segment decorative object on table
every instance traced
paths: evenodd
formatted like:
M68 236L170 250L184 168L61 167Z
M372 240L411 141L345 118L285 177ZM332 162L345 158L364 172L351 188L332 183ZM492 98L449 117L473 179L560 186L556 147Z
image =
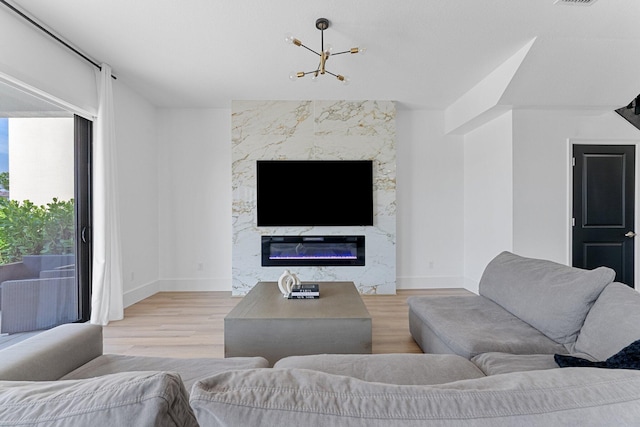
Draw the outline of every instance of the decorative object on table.
M321 48L319 53L305 45L299 40L290 34L285 34L285 42L290 43L298 47L302 47L319 56L320 61L316 69L309 71L291 72L289 78L294 81L308 74L312 74L312 80L316 80L321 75L328 74L335 77L345 85L349 83L349 78L343 75L332 73L326 69L326 63L331 56L349 53L351 54L364 53L367 49L355 47L348 50L337 52L333 52L331 47L327 46L325 48L324 39L324 32L329 26L329 20L325 18L318 18L315 24L316 28L321 31Z
M320 296L318 284L299 284L293 286L288 296L289 299L316 299Z
M291 292L293 286L300 285L300 281L296 275L288 270L284 270L283 274L282 274L278 280L278 286L284 298L288 297Z

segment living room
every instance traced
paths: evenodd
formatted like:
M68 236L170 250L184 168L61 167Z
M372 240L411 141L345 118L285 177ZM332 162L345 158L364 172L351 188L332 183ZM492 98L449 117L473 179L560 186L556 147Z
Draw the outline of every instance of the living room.
M13 0L0 6L0 82L92 121L98 114L98 68L4 6L11 3L112 71L124 308L139 307L137 327L148 327L144 315L174 323L184 302L170 299L179 292L191 293L188 303L200 307L209 300L198 296L214 291L243 293L255 281L277 281L283 267L251 268L260 261L253 251L249 268L238 258L245 242L255 251L265 230L254 223L256 214L250 202L254 191L253 166L257 160L367 157L374 162L378 183L385 176L385 202L376 207L374 226L347 228L377 243L367 248L392 277L380 292L442 291L480 297L481 277L496 255L539 258L562 270L572 263L572 145L639 145L640 133L614 110L627 106L639 94L640 39L635 33L640 11L634 0L553 1L501 0L485 4L464 0L394 4L377 0L366 5L333 1L305 6L286 0L274 3L246 2L69 1ZM519 425L552 425L577 419L594 424L610 419L632 426L640 414L637 373L612 370L544 372L538 376L516 371L516 382L501 374L487 376L461 356L427 351L411 355L369 355L398 357L371 369L371 374L392 376L398 370L409 380L421 365L429 375L473 372L460 387L485 388L472 403L456 383L419 389L428 405L415 405L417 388L347 379L335 386L328 375L292 369L293 379L314 390L300 414L309 425L419 425L427 419L441 425L464 418L471 425L513 425L524 418L502 417L504 407L521 417L542 412ZM111 357L127 369L101 381L139 380L131 366L151 370L163 358L102 354L104 330L93 324L69 324L50 330L37 356L48 361L31 370L18 349L14 368L2 364L5 373L43 376L35 380L57 380L90 364L86 371L50 387L80 386L72 404L95 391L106 393L105 402L126 394L115 382L107 384L82 376L108 366ZM580 306L578 295L539 292L529 281L503 280L492 291L536 326L522 325L540 341L556 300ZM367 55L347 55L329 60L326 70L350 76L347 87L329 75L289 82L289 71L315 67L318 61L310 52L283 44L285 32L292 32L314 49L322 42L315 21L324 16L331 23L321 37L338 48L363 42ZM633 324L615 335L606 319L626 319L621 309L610 315L634 288L611 286L608 303L594 313L597 335L588 344L607 348L594 359L601 361L618 350L608 340L612 334L626 345L637 338ZM288 411L290 378L275 378L285 368L221 374L221 388L230 376L256 375L268 398ZM384 300L407 311L406 302L376 293L375 285L361 283L359 267L340 267L341 280L352 280L381 311ZM344 387L367 397L355 416L339 405L347 399L322 400L326 389L344 397ZM171 374L162 373L164 390L171 390L189 413L189 394ZM614 279L608 270L584 298L589 304ZM346 114L327 129L324 113L339 109ZM537 399L517 399L512 387L531 388ZM266 410L259 421L279 424L281 412ZM292 268L304 280L317 280L316 270ZM115 410L104 417L112 424L130 421ZM85 359L64 372L70 351ZM261 150L260 140L286 147L286 151ZM203 308L220 326L220 306ZM241 121L245 111L255 112L254 129ZM419 346L440 343L424 331ZM206 400L207 383L190 395ZM439 400L443 389L453 397L451 407ZM168 305L143 304L159 294ZM554 341L545 363L564 345ZM240 410L239 421L226 425L252 425ZM234 358L209 360L211 365L234 363ZM315 229L296 228L292 234L315 234ZM294 207L297 188L285 188ZM552 394L539 393L540 385L555 387ZM310 134L296 134L297 126L312 128ZM237 186L239 176L249 177L247 187ZM235 412L225 407L219 413L233 418ZM599 392L612 400L601 406ZM555 412L557 402L572 409ZM283 381L278 394L269 387ZM236 282L247 269L249 280ZM129 417L145 414L132 408ZM238 149L248 139L250 150ZM509 291L525 291L519 299ZM403 404L392 400L398 391Z
M521 33L522 44L511 42L512 50L491 56L494 62L466 66L472 70L465 86L453 86L460 94L435 97L438 92L424 93L425 103L415 106L390 91L381 92L396 105L396 289L462 287L475 291L485 264L502 249L570 264L570 145L576 143L638 143L638 131L613 111L627 104L640 90L634 74L638 60L634 54L640 41L628 30L637 10L597 2L587 8L547 4L535 12L564 22L575 20L584 37L576 38L549 30L528 39ZM114 92L125 307L161 290L230 290L232 279L232 160L232 95L214 100L208 105L187 101L193 93L180 97L170 89L158 94L146 86L144 76L128 76L125 65L114 67ZM21 82L88 115L96 114L95 68L3 8L0 17L6 35L1 72L6 81ZM328 80L313 88L310 81L294 82L283 97L256 91L255 99L302 99L341 99L373 99L352 74L352 84L332 89ZM310 44L317 43L313 20L285 21L276 33L307 31ZM307 57L273 40L274 54L288 68ZM603 14L609 15L618 35L615 39L607 38L605 24L592 25ZM343 59L340 67L357 66L359 60L377 55L371 45L366 56ZM21 5L37 14L51 6L27 1ZM431 22L442 11L424 6L423 17ZM64 12L63 6L47 22L52 28ZM343 35L351 43L363 36L357 32ZM360 79L370 78L375 68L362 70ZM429 96L449 102L435 108ZM282 271L275 269L264 280L275 280ZM504 25L508 17L505 11L494 24ZM330 12L328 5L308 16ZM225 86L212 79L206 86ZM156 93L153 101L140 93ZM466 5L456 2L451 13Z

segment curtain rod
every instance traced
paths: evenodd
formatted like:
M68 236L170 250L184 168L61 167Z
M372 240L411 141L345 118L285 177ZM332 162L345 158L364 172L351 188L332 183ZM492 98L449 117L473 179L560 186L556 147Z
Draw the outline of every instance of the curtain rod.
M5 0L0 0L0 2L24 19L37 28L58 42L96 67L102 71L101 65L97 63L93 60L69 44L58 36L47 29L30 17L9 3ZM114 80L118 78L112 74L111 76Z

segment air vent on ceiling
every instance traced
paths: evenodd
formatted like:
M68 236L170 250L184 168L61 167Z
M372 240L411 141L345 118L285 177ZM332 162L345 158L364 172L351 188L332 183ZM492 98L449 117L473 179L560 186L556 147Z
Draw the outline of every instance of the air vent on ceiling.
M553 3L555 4L572 5L587 6L591 5L597 1L598 0L557 0Z

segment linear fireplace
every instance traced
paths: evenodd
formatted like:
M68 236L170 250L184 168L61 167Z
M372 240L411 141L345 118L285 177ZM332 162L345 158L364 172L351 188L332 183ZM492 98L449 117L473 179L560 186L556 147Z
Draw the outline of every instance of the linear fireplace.
M262 236L262 266L365 266L365 236Z

